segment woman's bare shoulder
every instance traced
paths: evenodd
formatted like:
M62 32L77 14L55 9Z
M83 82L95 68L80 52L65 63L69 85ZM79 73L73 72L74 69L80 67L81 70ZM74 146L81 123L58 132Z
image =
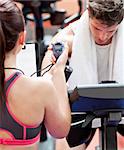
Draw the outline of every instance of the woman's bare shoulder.
M21 86L23 90L20 94L24 95L24 97L30 96L28 97L30 97L30 101L33 101L34 102L34 106L36 101L37 101L37 103L44 103L44 106L46 102L47 104L47 100L48 102L50 98L50 94L52 99L52 95L56 94L55 93L55 89L54 85L52 81L52 76L48 75L43 76L45 77L36 77L34 78L30 77L22 76L22 79L20 79L19 87L21 90Z
M52 84L49 79L40 77L33 78L25 76L21 76L15 83L13 87L12 87L9 96L8 94L9 104L12 111L13 109L13 112L17 117L20 120L24 123L30 125L35 123L39 123L43 120L44 112L48 98L50 99L49 95L51 95L52 89Z
M21 87L22 84L22 87L28 87L27 91L28 90L33 89L35 90L36 89L40 91L41 91L43 87L44 89L49 87L51 85L51 81L50 76L44 77L33 77L35 78L32 77L22 76L19 83Z

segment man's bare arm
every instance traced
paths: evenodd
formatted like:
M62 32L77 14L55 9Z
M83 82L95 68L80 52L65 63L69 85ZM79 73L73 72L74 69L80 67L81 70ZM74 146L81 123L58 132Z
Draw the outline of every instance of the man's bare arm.
M79 21L75 21L75 22L68 26L63 29L56 34L52 39L50 44L58 42L61 42L66 43L69 48L68 55L70 58L71 56L72 50L72 46L73 42L74 34L75 29L78 22ZM49 47L47 52L46 53L42 63L42 68L43 68L52 63L53 63L53 59L54 60L52 51L50 50L53 50Z
M72 46L74 34L73 31L70 26L67 26L67 27L63 29L55 35L52 39L51 43L55 43L59 41L59 42L63 42L68 44L67 45L69 46L69 56L71 56L72 50Z

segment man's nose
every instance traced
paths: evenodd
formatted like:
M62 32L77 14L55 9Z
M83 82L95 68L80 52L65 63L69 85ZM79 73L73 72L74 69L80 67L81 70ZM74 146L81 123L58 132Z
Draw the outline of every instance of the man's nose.
M104 41L105 40L108 38L108 34L104 32L101 32L99 35L100 40Z

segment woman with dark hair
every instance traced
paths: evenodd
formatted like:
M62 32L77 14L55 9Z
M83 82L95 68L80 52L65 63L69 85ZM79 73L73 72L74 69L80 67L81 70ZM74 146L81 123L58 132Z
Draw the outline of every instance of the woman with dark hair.
M25 26L23 17L22 13L16 5L12 0L0 0L0 149L9 150L31 150L38 149L38 144L42 123L44 121L45 126L53 137L57 138L61 138L66 136L69 132L71 119L70 114L70 109L68 99L64 70L68 55L68 47L66 46L64 51L57 61L55 65L51 69L51 70L42 77L35 78L27 77L16 69L16 56L20 51L24 43L25 39Z

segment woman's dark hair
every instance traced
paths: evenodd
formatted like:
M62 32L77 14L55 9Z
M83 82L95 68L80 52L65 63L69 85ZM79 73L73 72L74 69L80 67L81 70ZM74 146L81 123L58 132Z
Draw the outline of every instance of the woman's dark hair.
M24 31L24 27L25 27L24 21L22 13L15 3L14 1L10 0L0 0L0 99L1 105L5 98L5 92L4 82L5 78L4 67L5 53L9 52L10 51L14 48L18 38L21 31Z
M110 26L114 25L115 24L120 24L123 19L124 15L124 4L123 0L89 0L89 15L91 18L95 18L101 21L102 21L102 23L107 25Z

